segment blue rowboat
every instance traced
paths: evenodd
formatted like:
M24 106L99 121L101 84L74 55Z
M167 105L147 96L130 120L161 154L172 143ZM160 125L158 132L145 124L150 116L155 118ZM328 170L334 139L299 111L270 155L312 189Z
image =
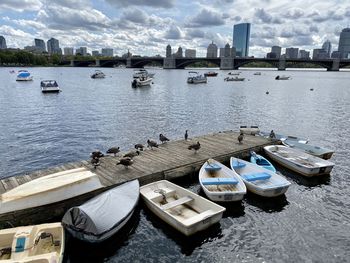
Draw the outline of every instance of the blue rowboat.
M276 170L274 166L264 157L255 153L253 150L251 153L250 162L262 167L264 167L264 168L272 171L276 173Z

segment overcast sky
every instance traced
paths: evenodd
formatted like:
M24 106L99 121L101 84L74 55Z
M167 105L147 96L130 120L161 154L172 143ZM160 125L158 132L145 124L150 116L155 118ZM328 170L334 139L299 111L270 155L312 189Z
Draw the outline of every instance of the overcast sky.
M22 47L34 44L34 38L48 39L54 37L58 39L61 47L74 47L87 46L89 51L96 50L106 47L113 48L115 54L121 55L129 49L131 53L142 55L165 55L166 44L171 44L174 52L180 45L184 51L187 47L197 49L197 56L205 56L207 45L213 41L221 48L227 43L232 44L232 33L234 24L246 22L251 23L250 55L261 57L270 51L271 45L279 45L283 47L297 47L308 50L319 48L325 40L329 39L332 44L332 50L337 50L340 31L349 25L350 19L350 0L321 0L315 1L305 0L185 0L0 0L0 34L6 38L8 47Z

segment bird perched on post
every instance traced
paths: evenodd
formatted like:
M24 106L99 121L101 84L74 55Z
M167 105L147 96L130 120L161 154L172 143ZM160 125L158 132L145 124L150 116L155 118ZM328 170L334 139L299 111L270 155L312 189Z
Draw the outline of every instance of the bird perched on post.
M193 145L188 146L189 151L190 150L194 149L196 154L197 152L201 147L200 143L199 142L198 140L196 144L191 144Z
M159 140L163 143L167 141L169 141L169 139L165 136L162 134L159 135Z
M188 130L186 130L185 133L184 137L187 142L188 136Z
M244 137L244 134L242 133L240 133L240 134L237 139L238 139L239 144L243 144L242 143Z
M108 149L106 153L109 154L114 154L115 157L116 155L116 154L120 152L120 147L112 147Z
M90 156L92 159L99 158L104 156L102 152L98 150L93 151L90 155Z
M132 158L139 155L141 153L137 150L135 151L131 151L123 155L125 156L122 157L128 157Z
M125 158L120 159L118 163L115 164L118 165L122 165L126 168L127 168L133 164L133 162L132 158L128 157L123 157Z
M96 169L96 167L100 165L100 163L99 158L92 158L91 160L91 164L95 167L93 168Z
M147 140L148 148L149 146L152 150L153 148L154 147L158 148L158 145L156 141L152 140Z
M137 144L134 146L136 150L138 150L143 151L144 147L145 146L141 144Z

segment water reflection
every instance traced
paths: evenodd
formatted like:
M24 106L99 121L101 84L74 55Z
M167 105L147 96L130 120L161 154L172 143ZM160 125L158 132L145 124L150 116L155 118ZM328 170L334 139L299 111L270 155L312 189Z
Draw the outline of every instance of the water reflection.
M274 213L283 211L289 204L289 202L288 202L285 194L275 197L263 197L250 192L248 192L245 199L246 203L253 206L260 208L263 211L269 213Z

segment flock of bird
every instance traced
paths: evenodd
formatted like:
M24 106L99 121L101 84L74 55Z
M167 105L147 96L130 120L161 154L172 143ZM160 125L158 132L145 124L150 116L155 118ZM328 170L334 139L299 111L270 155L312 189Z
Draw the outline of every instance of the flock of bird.
M122 165L127 168L133 164L134 162L133 158L139 155L141 151L144 151L145 147L143 144L136 144L134 147L136 150L125 153L122 157L115 165ZM91 159L91 163L95 169L100 165L100 158L105 156L102 152L98 150L94 150L90 155ZM158 142L149 138L147 141L147 147L153 150L153 148L158 148L159 146ZM198 140L197 142L188 146L188 150L194 150L195 154L201 148L201 144ZM106 152L106 154L113 154L115 157L120 151L120 147L110 147ZM164 135L160 133L159 137L159 141L163 144L170 140ZM237 139L239 144L243 144L242 143L244 136L241 132ZM188 130L185 130L184 138L187 142L188 138Z

